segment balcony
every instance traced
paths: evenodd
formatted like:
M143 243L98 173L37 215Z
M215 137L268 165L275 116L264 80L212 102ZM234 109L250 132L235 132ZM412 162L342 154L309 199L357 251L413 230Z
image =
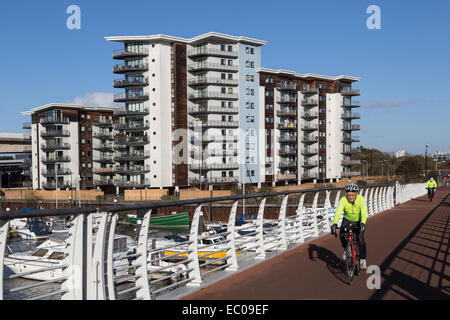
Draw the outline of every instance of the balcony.
M204 56L225 57L233 58L237 58L239 55L238 51L228 51L204 47L203 48L199 48L191 50L188 51L188 57L191 58L199 57Z
M149 99L149 96L147 92L143 92L145 93L131 93L125 94L127 93L118 94L114 94L114 102L126 102L141 101L145 101Z
M211 156L211 157L226 156L236 156L238 155L238 151L237 149L223 150L218 149L214 149L208 150L210 149L206 149L201 151L197 150L194 150L190 152L191 158L198 159L204 159Z
M313 119L318 117L319 115L317 111L311 111L309 112L302 112L301 114L301 118L306 119Z
M44 126L61 124L62 125L66 125L70 123L70 121L68 117L43 117L45 118L40 118L40 124Z
M278 166L281 169L293 168L297 168L297 163L295 162L280 162Z
M313 131L318 130L318 125L316 124L304 124L303 126L302 124L301 130L306 131Z
M316 148L304 148L306 149L302 149L301 154L304 155L316 155L318 153L318 149Z
M137 122L119 123L115 123L114 128L116 130L135 131L145 131L149 129L150 129L150 125L148 121L146 121L145 124L142 122Z
M145 180L137 181L132 181L118 180L114 180L114 184L116 187L129 188L142 188L149 187L150 185L150 179L143 179Z
M346 112L341 114L341 119L351 120L352 119L360 119L360 115L361 114L357 113Z
M201 138L197 138L193 136L192 135L189 139L189 142L190 140L191 144L202 143L204 144L214 142L237 142L238 140L238 136L206 136L202 137L201 141L197 141Z
M93 160L94 162L103 163L107 163L111 164L114 163L114 159L112 155L103 155L99 157L94 157Z
M310 173L306 172L308 173L304 173L301 175L302 179L317 179L318 177L318 173Z
M317 137L319 136L303 136L301 140L302 143L317 143L319 138Z
M119 65L115 65L113 68L113 73L118 74L122 74L132 72L145 72L149 70L148 62L147 64L145 61L145 63L134 65L123 64Z
M341 153L346 154L353 154L360 153L360 149L358 148L344 148Z
M143 49L136 51L130 51L126 49L123 49L119 50L115 50L112 55L113 59L121 59L132 58L143 57L147 57L149 53L147 49Z
M71 147L69 143L47 143L45 144L41 144L41 150L45 152L47 151L60 150L69 150Z
M289 104L296 104L297 102L297 97L285 96L281 96L277 98L276 101L279 104L284 104L288 103Z
M93 137L99 139L110 140L114 139L114 135L113 132L95 132L97 133L93 133Z
M342 166L356 165L360 165L361 163L361 161L359 160L342 160L341 163Z
M297 142L297 136L291 136L283 135L285 136L281 135L283 136L278 137L278 142L282 143L289 142Z
M93 150L101 151L105 152L112 151L114 150L114 146L113 143L109 142L105 143L99 144L94 144L92 148L93 148Z
M93 174L102 175L113 175L114 173L113 168L92 168L92 172Z
M23 123L22 125L22 129L30 130L31 128L31 123Z
M120 137L115 139L114 144L114 148L116 149L125 148L131 146L143 146L149 144L150 142L148 138L134 138L134 137L126 139L127 138L122 136Z
M297 155L297 150L295 149L280 149L279 151L279 155L282 156L293 156Z
M315 106L319 104L319 101L316 99L304 99L301 101L301 105L304 106Z
M64 169L54 170L42 170L42 175L45 177L53 177L58 176L69 175L72 173L70 169L68 168L62 168Z
M297 115L297 110L277 110L276 113L277 116L282 117L296 117Z
M114 160L118 162L133 161L139 161L144 160L150 158L150 152L138 152L134 151L136 152L118 153L117 152L114 156Z
M358 124L354 125L345 125L341 126L341 130L346 131L351 131L360 130L360 125Z
M297 175L295 174L277 174L276 177L277 180L280 181L297 180Z
M239 127L239 122L235 121L228 122L224 121L221 121L214 120L205 122L199 121L189 121L189 127L192 128L199 128L197 127L208 128L214 127L221 128L235 128Z
M361 172L357 171L346 171L348 172L343 172L341 173L341 177L354 177L361 176Z
M240 180L236 177L213 177L211 178L203 178L202 181L203 184L221 184L238 183L239 181ZM200 183L200 182L198 178L189 178L189 184L191 185L195 185Z
M148 166L121 166L114 168L114 173L121 175L139 175L144 174L150 172L150 166L146 165Z
M69 156L64 156L52 157L48 157L42 156L41 158L41 162L45 163L43 164L48 164L62 162L71 162L71 157Z
M230 79L225 79L208 77L208 78L189 79L188 81L188 85L192 87L200 86L205 85L211 85L232 86L238 86L238 80Z
M70 135L70 131L66 130L47 130L42 132L41 133L41 137L44 138L65 137L69 137Z
M136 87L140 87L147 86L149 83L148 78L144 77L135 77L137 78L133 78L114 80L113 84L114 88L119 88Z
M341 95L346 96L359 96L360 94L360 90L350 89L345 89L341 90Z
M341 142L345 143L360 142L360 138L357 136L352 136L350 137L342 137Z
M234 66L224 65L216 63L196 63L188 65L188 71L190 72L205 71L219 71L234 72L238 72L238 66Z
M360 107L360 102L358 101L343 101L342 106L344 108L355 108Z
M92 126L100 127L105 128L112 128L113 126L113 120L109 120L103 119L105 120L96 120L92 122Z
M240 112L239 111L238 107L229 107L213 106L207 105L209 106L203 107L197 106L189 108L189 114L237 114Z
M319 92L318 88L314 86L303 86L301 92L305 95L311 95L318 94Z
M218 163L214 163L212 164L205 164L201 165L195 164L190 164L189 166L189 170L193 171L197 171L222 170L234 170L239 169L239 164L237 163L230 163L222 164Z
M141 110L130 110L124 109L114 110L114 115L119 116L144 116L149 115L149 108L146 107Z
M303 161L301 164L302 167L307 168L317 167L319 164L320 163L316 160L317 161Z
M103 178L105 179L95 179L93 183L97 186L114 185L114 181L116 180L112 179L109 179Z
M296 130L297 126L296 123L279 123L277 126L278 129L281 130Z
M61 183L60 182L56 185L56 182L54 181L50 182L43 182L42 184L42 188L45 189L56 189L56 186L57 186L58 189L62 189L71 188L71 186L70 182L66 181L65 181Z
M296 91L297 89L297 83L282 83L280 82L277 86L276 84L276 88L281 91L288 91L292 90Z
M238 94L234 94L215 92L195 92L197 93L193 93L189 94L189 100L193 101L200 100L210 99L229 100L238 100Z

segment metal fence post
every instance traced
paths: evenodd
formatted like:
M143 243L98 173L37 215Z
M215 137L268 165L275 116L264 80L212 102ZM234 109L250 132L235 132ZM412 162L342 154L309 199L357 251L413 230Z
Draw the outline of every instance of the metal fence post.
M135 274L137 277L136 282L136 286L141 287L137 290L136 295L137 299L151 300L151 295L148 280L147 254L148 233L149 229L150 219L152 210L148 210L143 219L140 230L139 234L137 247L136 252L138 256L136 260L137 267L136 268Z
M191 223L191 227L189 239L190 242L189 249L188 259L190 260L188 264L188 269L193 269L189 271L188 277L193 280L188 283L187 286L200 286L202 280L200 270L198 256L198 235L199 219L201 211L201 204L196 209Z
M316 192L313 202L312 211L313 217L314 231L314 235L315 237L319 237L319 233L317 217L318 213L317 204L318 200L319 192Z
M108 300L116 300L116 294L114 285L113 258L113 250L115 230L119 213L114 214L108 214L109 222L109 227L107 231L108 240L107 253L107 266L106 264L107 269L106 272L107 278Z
M257 245L256 250L256 254L255 258L258 259L265 259L266 255L265 252L264 243L263 228L264 210L266 201L266 197L261 201L256 222L256 239Z
M302 243L304 242L303 223L304 206L303 205L304 203L305 193L303 193L299 201L298 207L297 208L296 217L295 219L298 230L295 237L294 242L298 242Z
M287 248L286 226L286 214L288 199L288 195L286 195L283 199L280 210L278 221L278 248L282 250L286 250Z
M324 217L326 221L327 231L327 232L331 232L330 212L331 208L330 195L331 191L327 190L326 193L326 198L324 204L324 211L325 209Z
M227 242L227 256L228 254L227 263L229 266L224 270L231 271L236 271L238 268L235 243L235 225L237 208L239 200L233 204L229 217L227 227L227 234L226 238Z
M377 186L374 191L373 206L374 209L373 212L374 215L378 213L379 212L378 205L378 193L379 189Z
M88 300L106 300L106 288L104 279L105 267L104 253L106 230L107 218L107 214L104 214L101 218L100 225L96 235L96 239L94 247L94 252L93 254L91 267L89 268L87 278L88 278L87 295Z
M9 220L0 220L0 300L3 300L3 280L4 260L4 256L8 237L9 225Z

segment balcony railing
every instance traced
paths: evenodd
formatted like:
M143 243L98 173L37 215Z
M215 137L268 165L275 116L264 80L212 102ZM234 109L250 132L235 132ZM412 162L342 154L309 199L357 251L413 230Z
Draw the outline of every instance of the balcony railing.
M224 65L216 63L194 63L196 64L192 64L188 65L188 72L205 71L209 70L214 71L221 71L234 72L238 72L238 66L234 66Z
M358 124L354 125L345 125L341 126L341 130L346 131L360 130L360 125Z
M126 49L121 49L119 50L115 50L112 55L113 59L121 59L137 57L147 57L149 53L147 49L143 49L136 51L130 51Z
M291 116L295 117L297 115L297 111L295 110L277 110L276 113L277 116L282 117Z
M116 138L114 141L114 146L117 150L117 148L122 148L130 146L141 146L146 145L150 143L149 139L144 137L145 138L136 138L132 137L127 139L126 137L119 137L121 138Z
M41 150L45 151L54 150L69 150L71 147L69 143L48 143L44 144L41 144Z
M297 155L297 150L295 149L279 149L279 155L282 156L286 156Z
M319 91L317 87L313 86L303 86L301 92L305 95L309 95L318 94Z
M236 51L228 51L210 48L205 47L207 48L202 47L204 48L199 48L191 50L188 51L188 57L193 58L193 57L206 56L226 57L237 58L240 54Z
M147 86L149 83L148 78L130 78L128 79L122 79L114 80L113 86L115 87L113 88L119 88L134 87Z
M279 123L277 126L278 129L281 130L295 130L297 127L296 123Z
M304 143L317 143L318 141L318 136L303 136L301 140L303 144Z
M297 136L285 136L287 135L278 137L278 142L282 143L287 142L296 142L297 140Z
M359 96L360 94L360 90L350 89L345 89L341 90L341 95L348 96Z
M304 99L301 101L301 105L304 106L314 106L319 104L319 101L316 99Z
M114 156L114 160L117 161L135 161L144 160L150 158L150 152L130 152L128 153L116 153Z
M354 154L359 153L362 151L358 148L344 148L342 151L343 154Z
M277 89L281 91L282 90L297 90L297 84L295 83L279 83L276 87Z
M297 162L280 162L278 166L280 169L289 168L297 168Z
M113 73L119 74L123 73L132 72L144 72L149 70L148 63L143 63L141 64L133 65L123 64L119 65L115 65L113 68Z
M205 85L220 85L233 86L237 86L239 82L238 81L237 79L225 79L209 77L208 78L190 79L188 81L188 85L192 86Z
M280 104L289 103L297 103L297 97L285 96L281 96L277 98L276 102Z
M107 155L102 155L99 157L94 157L93 160L94 162L103 163L114 163L114 159L112 155L105 154Z
M301 130L306 131L311 131L318 130L318 125L316 124L304 124L303 126L302 124Z
M213 177L209 178L210 177L207 178L201 179L202 183L213 184L221 184L236 183L240 180L236 177ZM191 185L195 185L200 183L200 180L197 178L189 178L189 184Z
M207 157L224 156L237 156L238 154L238 150L236 149L224 150L218 149L214 149L208 150L210 149L206 149L201 151L199 150L195 150L191 151L191 157L197 159L205 158Z
M109 140L114 139L114 135L113 132L97 132L92 134L94 138L103 139Z
M123 166L115 167L114 170L115 173L121 175L137 175L144 174L150 172L150 166L146 165L148 166Z
M341 119L360 119L360 115L361 114L357 113L346 112L341 114Z
M48 130L41 132L41 138L58 137L69 137L70 135L70 131L66 130Z
M201 143L202 143L205 144L205 143L220 142L237 142L238 140L238 136L221 136L217 135L219 136L203 136L201 139ZM191 136L189 140L191 143L192 144L200 143L200 142L197 141L198 138Z
M114 94L114 102L119 102L138 101L145 101L149 99L149 94L146 92L142 93L131 93L125 94L127 93L118 94Z
M302 149L301 154L306 155L314 155L318 153L318 149L316 148L304 148L306 149Z
M277 174L276 177L277 180L297 180L297 175L295 174Z
M43 125L47 125L64 124L69 124L70 122L69 118L67 117L43 117L45 118L40 118L40 124Z
M148 121L144 123L135 122L121 123L115 123L114 127L116 131L117 130L134 131L144 131L150 129L150 125Z
M360 101L343 101L342 106L344 108L355 108L360 107Z
M114 115L121 116L135 116L140 115L144 116L149 115L149 108L146 107L141 110L130 110L124 109L114 110Z
M147 187L151 185L150 180L151 179L143 179L145 180L135 181L115 180L114 179L114 184L116 187L131 188L142 188Z
M71 162L71 157L69 156L64 156L52 157L48 157L42 156L41 159L42 162L45 163L49 163L66 162Z
M311 167L315 167L319 165L319 163L316 159L315 161L303 161L301 164L302 167L310 168Z
M195 92L197 93L193 93L189 94L189 100L193 100L212 99L233 100L238 100L238 94L223 93L217 92Z
M235 121L230 121L232 122L223 121L214 120L205 122L201 121L190 121L189 123L189 127L191 128L200 127L204 128L217 127L231 127L235 128L239 127L239 122Z
M27 129L27 130L31 129L31 123L23 123L22 125L22 129Z
M309 112L303 112L301 113L301 117L305 119L310 119L317 118L319 115L317 111L311 111Z
M98 186L113 185L114 185L114 181L116 180L113 179L95 179L94 181L94 185Z
M203 107L197 106L189 108L189 113L192 114L238 114L240 110L236 107L229 108L231 107L212 106L208 105L209 106Z
M72 173L70 169L68 168L62 168L64 169L54 170L42 170L42 175L45 177L52 177L58 175L56 176L69 175Z
M301 175L302 179L314 179L318 178L318 173L304 173Z
M341 141L344 143L346 143L359 142L360 140L359 136L353 136L349 137L342 137Z
M189 170L194 171L198 171L203 170L201 171L214 170L227 170L238 169L240 164L236 163L232 163L220 164L214 163L212 164L205 164L201 165L195 164L190 164L189 166Z
M51 181L53 182L43 182L42 184L42 188L45 189L56 189L56 186L58 189L62 189L71 188L71 186L70 182L66 181L62 182L63 183L59 182L58 183L57 185L55 181Z
M112 128L113 124L113 120L105 119L101 120L96 120L92 122L92 125L97 127Z

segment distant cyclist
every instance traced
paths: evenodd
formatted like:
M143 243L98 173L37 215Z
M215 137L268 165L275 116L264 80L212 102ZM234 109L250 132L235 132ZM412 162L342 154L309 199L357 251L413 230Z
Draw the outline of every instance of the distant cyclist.
M426 188L428 191L428 196L431 202L434 196L434 192L437 187L436 181L434 181L433 177L430 177L426 184Z
M359 188L356 184L351 183L345 187L346 195L340 199L339 205L336 211L331 229L332 234L336 234L337 224L343 211L344 213L340 231L340 238L342 246L344 250L343 260L346 260L346 254L345 250L347 243L343 233L344 227L351 224L356 225L360 228L356 228L354 232L358 240L360 256L360 263L361 269L367 269L366 260L366 244L364 238L364 234L366 226L366 222L368 217L367 203L364 197L358 194Z

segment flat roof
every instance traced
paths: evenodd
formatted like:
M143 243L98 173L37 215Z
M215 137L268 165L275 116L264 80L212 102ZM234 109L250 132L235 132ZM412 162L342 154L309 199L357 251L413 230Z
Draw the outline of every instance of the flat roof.
M111 36L105 37L106 40L111 41L117 42L138 41L157 41L176 42L180 42L190 44L194 44L202 41L206 39L221 40L227 40L233 42L239 42L246 43L258 46L264 45L268 42L261 40L240 36L239 37L215 32L210 32L189 39L185 38L177 37L161 34L142 36Z
M278 69L279 70L264 68L257 68L256 72L260 72L281 75L287 75L295 78L309 80L315 79L333 81L342 80L346 80L352 82L360 81L361 79L362 78L347 75L331 76L322 75L311 73L302 74L294 71Z
M50 103L45 105L34 108L28 111L21 112L23 116L24 115L31 115L38 112L43 111L47 109L58 108L79 109L86 109L92 111L113 111L118 109L118 108L106 106L86 106L77 104L57 103Z

